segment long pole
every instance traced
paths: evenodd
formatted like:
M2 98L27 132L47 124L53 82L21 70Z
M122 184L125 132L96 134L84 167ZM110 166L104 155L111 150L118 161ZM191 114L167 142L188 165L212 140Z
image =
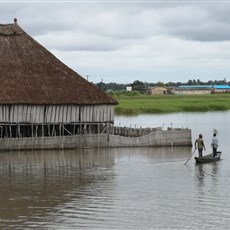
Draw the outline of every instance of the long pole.
M186 162L185 161L184 166L191 158L195 152L196 148L195 148L193 152Z

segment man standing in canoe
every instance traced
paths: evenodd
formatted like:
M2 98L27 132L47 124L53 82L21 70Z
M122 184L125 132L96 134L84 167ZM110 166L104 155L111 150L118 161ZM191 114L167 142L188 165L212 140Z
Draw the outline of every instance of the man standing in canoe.
M203 148L205 152L206 148L205 150L205 146L204 142L202 138L203 138L202 134L199 134L199 137L196 139L195 144L195 149L199 148L198 149L199 157L202 157Z
M213 150L213 157L217 156L217 150L218 144L218 140L216 136L216 132L215 134L214 132L211 145Z

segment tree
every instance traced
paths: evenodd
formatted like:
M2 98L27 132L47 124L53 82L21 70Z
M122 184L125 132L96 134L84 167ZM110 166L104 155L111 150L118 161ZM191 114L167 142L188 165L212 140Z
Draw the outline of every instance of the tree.
M146 92L146 88L145 83L138 80L135 81L131 84L132 88L132 90L134 90L144 93Z
M194 84L193 83L193 81L192 80L188 80L187 84L190 85Z

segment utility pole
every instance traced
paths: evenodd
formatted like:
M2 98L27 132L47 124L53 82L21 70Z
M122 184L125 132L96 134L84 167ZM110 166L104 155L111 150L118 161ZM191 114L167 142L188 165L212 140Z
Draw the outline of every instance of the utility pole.
M85 76L87 80L88 82L88 80L90 76L91 75L85 75Z

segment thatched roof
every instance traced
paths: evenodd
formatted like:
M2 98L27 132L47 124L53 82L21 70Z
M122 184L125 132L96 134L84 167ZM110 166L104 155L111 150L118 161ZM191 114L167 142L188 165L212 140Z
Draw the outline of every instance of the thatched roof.
M117 101L112 98L100 89L75 72L63 63L30 36L22 30L15 19L14 24L0 24L0 96L0 104L74 104L83 105L106 104L117 104Z

